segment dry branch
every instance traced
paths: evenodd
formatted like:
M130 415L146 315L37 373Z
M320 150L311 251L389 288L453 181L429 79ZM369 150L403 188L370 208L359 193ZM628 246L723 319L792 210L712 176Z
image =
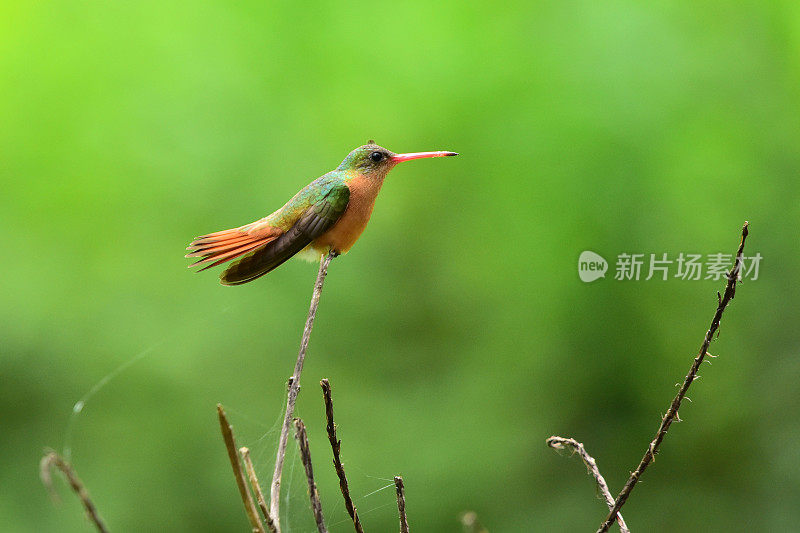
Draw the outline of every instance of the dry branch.
M295 417L294 422L296 431L295 435L299 446L302 461L306 473L310 500L312 509L318 529L320 533L327 533L327 529L325 525L318 490L314 480L312 462L305 427L301 419Z
M406 514L405 505L404 483L402 477L398 476L395 476L394 481L395 481L397 501L399 514L400 528L400 533L409 533L409 527Z
M78 477L72 466L54 451L49 451L42 459L40 463L40 478L43 484L50 493L54 501L57 502L58 498L53 486L51 474L51 468L54 466L60 470L66 478L73 492L77 495L85 509L89 519L94 525L99 532L104 533L108 531L85 487Z
M237 452L232 427L228 421L223 408L221 404L217 404L218 417L223 437L240 494L249 520L254 531L260 533L265 533L264 528L259 518L257 510L247 486L244 474Z
M309 310L301 341L299 352L294 371L289 386L286 410L280 436L270 494L270 514L273 518L278 533L280 533L280 487L283 467L290 426L292 422L296 401L300 387L300 378L308 345L325 279L330 262L337 254L331 252L321 259L318 273L313 292Z
M323 393L327 423L326 427L333 454L333 462L339 481L340 488L343 496L346 508L353 522L356 532L363 533L363 529L356 509L350 495L348 483L340 457L340 451L341 441L337 438L333 412L333 406L331 388L328 379L322 379L320 383Z
M241 447L239 451L244 462L245 468L251 487L255 494L258 505L266 522L266 524L271 533L277 533L275 525L273 520L269 513L268 507L267 505L251 459L249 449L246 447Z
M677 416L682 402L691 384L697 377L697 372L705 357L710 344L719 327L722 316L728 304L735 296L736 284L739 280L741 271L743 251L748 233L748 222L745 222L742 228L740 245L736 254L735 264L727 275L727 282L724 294L718 298L718 306L703 340L699 353L694 360L684 381L663 418L655 437L649 445L637 468L631 474L625 485L616 499L614 505L605 520L600 526L596 533L603 533L607 531L616 519L618 513L627 500L642 474L653 459L670 426Z
M552 436L546 440L547 445L555 449L562 449L569 448L573 450L573 453L577 452L580 457L595 480L609 509L614 508L614 499L605 480L601 474L593 457L587 453L582 443L570 438L565 438L556 436ZM619 524L622 533L630 533L620 513L616 513Z

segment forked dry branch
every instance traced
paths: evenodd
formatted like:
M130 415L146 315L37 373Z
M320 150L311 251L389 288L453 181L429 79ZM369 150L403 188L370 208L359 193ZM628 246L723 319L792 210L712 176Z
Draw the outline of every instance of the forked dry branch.
M265 526L272 533L280 533L279 508L281 474L285 456L289 427L294 425L303 463L307 476L311 506L320 533L327 533L313 471L306 430L302 421L293 417L294 408L300 387L300 377L328 266L335 255L329 254L321 259L320 266L294 372L289 381L287 406L280 437L271 489L270 506L266 503L247 448L237 451L232 428L221 405L217 406L220 427L245 511L254 532L266 533ZM723 314L735 294L737 283L740 279L745 241L748 235L748 222L744 223L734 266L727 274L727 283L723 294L718 293L718 306L700 348L684 380L638 466L632 473L617 498L613 499L595 461L575 439L551 436L546 442L553 448L570 448L578 453L593 476L609 507L609 513L597 532L606 532L616 520L624 533L628 530L619 512L657 452L673 421L678 420L678 412L682 402L708 352L709 345L718 331ZM340 446L333 417L333 405L330 384L326 378L321 381L325 407L327 432L333 454L333 464L338 478L346 509L357 533L363 533L361 522L352 500L340 455ZM93 524L102 533L107 530L85 488L70 465L55 452L48 451L40 462L40 473L43 484L52 492L51 468L56 467L64 474L70 486L79 498ZM394 477L401 533L408 533L409 529L405 506L405 493L402 476ZM470 531L487 531L478 523L474 513L462 515L462 524ZM253 493L264 518L262 523ZM239 452L244 462L244 468L240 461Z
M740 280L745 242L749 232L749 223L745 222L741 231L741 238L733 266L727 274L727 283L723 294L717 293L717 307L709 328L706 332L698 354L694 359L690 368L677 394L673 399L666 413L662 418L661 423L654 438L649 444L641 460L636 468L631 474L618 496L609 507L609 513L598 529L596 533L605 533L615 521L619 520L624 532L626 527L619 513L644 472L655 456L672 423L676 420L680 420L678 413L682 402L690 386L698 378L697 373L708 352L709 345L718 331L723 314L729 303L735 297L736 285ZM582 445L573 439L567 439L560 437L551 437L546 441L551 447L555 443L567 444L577 450L591 471L593 467L587 462L587 458L594 462L592 458L585 453ZM595 477L599 485L602 478L597 470Z

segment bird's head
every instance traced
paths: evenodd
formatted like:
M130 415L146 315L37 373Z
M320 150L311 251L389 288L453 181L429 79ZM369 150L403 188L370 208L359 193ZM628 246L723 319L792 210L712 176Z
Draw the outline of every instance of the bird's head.
M445 151L423 152L396 154L387 149L375 144L375 141L371 140L366 144L361 146L350 152L337 169L355 171L367 176L381 179L398 163L414 159L436 157L454 156L459 154L453 152Z

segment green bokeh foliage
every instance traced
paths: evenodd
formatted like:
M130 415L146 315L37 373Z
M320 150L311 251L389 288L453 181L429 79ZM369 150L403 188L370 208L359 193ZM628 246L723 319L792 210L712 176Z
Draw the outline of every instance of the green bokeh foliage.
M22 2L0 4L0 241L5 249L0 288L0 404L2 408L0 525L4 531L88 531L78 503L63 489L64 506L52 507L37 479L36 466L44 446L62 447L72 405L100 379L144 350L150 351L91 398L72 428L72 460L114 531L233 531L247 528L215 421L215 402L227 407L241 444L250 445L263 479L269 479L286 381L293 365L316 267L294 261L244 288L221 288L212 274L187 273L182 249L194 235L247 223L266 214L369 137L395 151L453 149L460 158L411 162L390 173L367 231L351 253L333 263L313 337L297 412L306 420L325 512L335 531L349 531L329 459L318 380L327 376L333 385L342 448L357 506L368 531L394 531L397 518L391 488L364 497L399 472L405 477L410 522L418 531L459 531L458 513L474 509L491 531L578 531L597 527L605 511L578 459L559 457L543 445L551 433L576 437L595 455L613 491L620 488L652 436L709 323L722 281L578 281L575 261L582 250L594 250L612 261L618 253L734 252L743 220L753 224L748 249L764 256L759 280L742 284L710 351L721 356L703 370L660 454L625 508L630 527L650 531L788 530L800 520L800 388L797 233L800 218L800 10L795 2L515 2L493 5L464 3L102 2ZM287 516L291 531L314 531L300 468L292 451Z

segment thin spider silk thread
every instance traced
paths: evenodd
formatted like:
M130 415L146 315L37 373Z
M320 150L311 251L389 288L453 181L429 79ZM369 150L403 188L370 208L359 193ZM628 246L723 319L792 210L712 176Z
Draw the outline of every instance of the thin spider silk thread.
M65 433L62 450L62 455L67 461L71 461L71 441L74 427L87 402L110 382L136 363L140 361L155 350L155 348L163 344L166 339L162 339L119 365L113 370L107 374L91 387L89 391L74 404L70 415Z
M176 330L169 334L120 364L94 384L73 406L65 430L62 448L62 455L67 461L71 461L72 441L75 426L80 415L91 398L106 387L106 385L135 364L154 352L156 348L177 337L180 332ZM213 314L214 318L227 313L239 306L242 302L238 302L224 307Z

